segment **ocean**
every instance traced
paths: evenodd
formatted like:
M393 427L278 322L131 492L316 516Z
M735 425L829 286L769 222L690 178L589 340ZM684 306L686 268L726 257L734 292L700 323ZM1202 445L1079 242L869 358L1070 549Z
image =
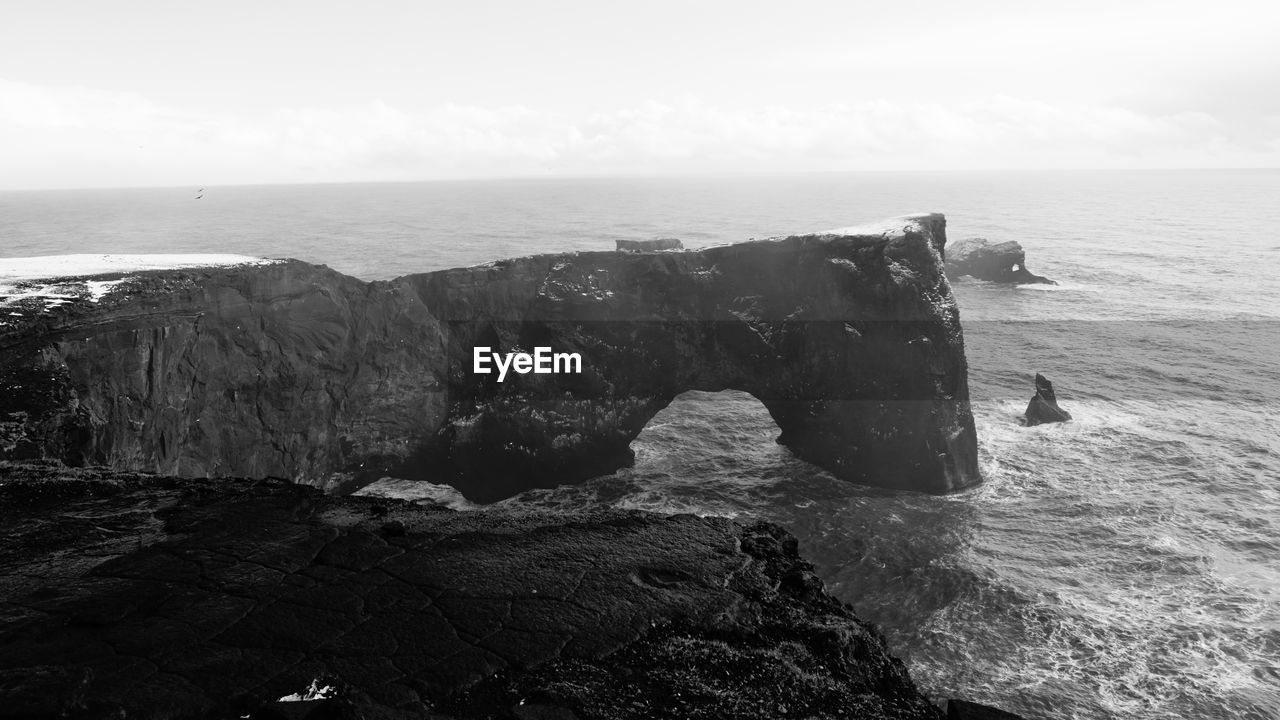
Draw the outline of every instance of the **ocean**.
M946 212L950 240L976 236L1022 243L1030 270L1058 281L1056 286L1002 286L964 279L953 284L964 328L984 484L947 497L881 491L841 482L774 443L778 430L762 405L745 392L686 393L655 417L635 442L636 466L577 486L529 492L503 502L558 510L604 505L773 520L793 531L832 592L881 628L926 694L965 697L1038 718L1280 718L1280 264L1280 171L1120 171L1112 172L831 174L691 178L557 179L344 185L210 187L196 200L196 188L0 192L0 258L75 253L231 253L302 258L369 280L538 253L613 248L614 240L677 236L689 247L816 231L915 212ZM1025 428L1016 421L1032 395L1036 371L1052 379L1071 423ZM384 482L369 491L424 498L476 510L449 488Z

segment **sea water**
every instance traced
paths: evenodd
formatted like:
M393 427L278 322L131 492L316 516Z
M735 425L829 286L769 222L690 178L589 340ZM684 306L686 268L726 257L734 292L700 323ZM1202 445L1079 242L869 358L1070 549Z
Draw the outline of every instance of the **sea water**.
M192 188L0 193L0 257L69 253L214 252L301 258L370 280L535 253L611 249L615 240L678 236L688 248L825 229L914 212L945 211L951 240L974 236L1021 242L1031 270L1059 281L1057 286L1004 286L963 279L953 284L964 328L984 485L949 497L879 491L839 481L776 444L777 427L759 401L743 392L687 393L654 418L635 442L636 466L574 487L529 492L504 502L565 510L602 505L770 519L791 529L833 593L880 626L926 693L988 702L1036 718L1280 718L1280 171L1156 171L1138 172L841 174L753 177L510 180L428 183L207 188L200 200ZM1017 424L1039 371L1053 380L1071 423L1026 428ZM381 490L473 508L448 488L386 483Z

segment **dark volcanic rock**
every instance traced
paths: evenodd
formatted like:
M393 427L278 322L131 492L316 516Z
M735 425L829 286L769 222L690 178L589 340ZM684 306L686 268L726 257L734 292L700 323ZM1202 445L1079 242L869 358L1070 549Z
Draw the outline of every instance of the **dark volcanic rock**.
M1041 374L1037 373L1035 379L1036 393L1029 403L1024 417L1025 425L1030 426L1048 423L1063 422L1070 420L1072 415L1058 406L1052 383Z
M387 475L452 484L473 500L490 501L533 487L583 480L624 467L634 459L629 445L654 415L684 391L737 389L751 393L767 407L793 453L849 481L942 494L980 482L960 319L941 265L946 223L940 214L892 220L879 229L801 236L675 253L592 252L528 257L369 284L298 260L258 266L140 273L97 302L73 302L45 313L0 322L0 458L44 458L185 476L282 476L326 488L352 487ZM476 374L474 352L479 346L501 354L544 347L581 356L581 374Z
M677 238L661 238L650 240L616 240L616 250L621 251L658 251L683 250L683 243Z
M1057 284L1056 282L1030 272L1026 267L1025 252L1018 242L1010 241L994 244L983 238L967 238L951 244L946 250L946 273L952 277L968 275L979 279L1002 283L1045 284Z
M496 510L470 513L425 510L404 502L323 496L312 488L271 481L197 480L0 464L0 652L0 717L206 718L237 717L496 718L746 718L777 717L942 718L886 649L880 634L827 594L785 530L766 524L740 525L726 519L610 511L575 514L536 514ZM283 704L279 698L327 687L329 699ZM400 523L402 532L385 533L388 522Z

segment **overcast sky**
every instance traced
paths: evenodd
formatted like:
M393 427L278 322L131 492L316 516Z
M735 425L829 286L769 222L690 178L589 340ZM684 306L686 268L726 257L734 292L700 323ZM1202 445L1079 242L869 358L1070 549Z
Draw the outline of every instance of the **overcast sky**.
M1280 2L1234 0L943 2L562 1L334 2L125 0L82 2L7 3L0 26L0 189L428 179L463 177L842 170L941 170L1043 168L1280 167Z

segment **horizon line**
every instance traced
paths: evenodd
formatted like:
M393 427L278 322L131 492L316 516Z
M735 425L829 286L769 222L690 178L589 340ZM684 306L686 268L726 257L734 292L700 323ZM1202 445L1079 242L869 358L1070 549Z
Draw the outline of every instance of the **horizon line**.
M509 181L654 180L714 179L854 175L921 175L1089 173L1138 173L1203 172L1280 172L1280 166L1170 167L1166 168L1136 167L1114 168L1015 168L867 170L788 170L677 172L530 174L467 176L436 178L374 180L323 180L311 182L259 182L203 183L148 185L90 186L0 187L0 193L47 192L101 190L162 190L192 188L299 187L352 185L391 185L500 182Z

